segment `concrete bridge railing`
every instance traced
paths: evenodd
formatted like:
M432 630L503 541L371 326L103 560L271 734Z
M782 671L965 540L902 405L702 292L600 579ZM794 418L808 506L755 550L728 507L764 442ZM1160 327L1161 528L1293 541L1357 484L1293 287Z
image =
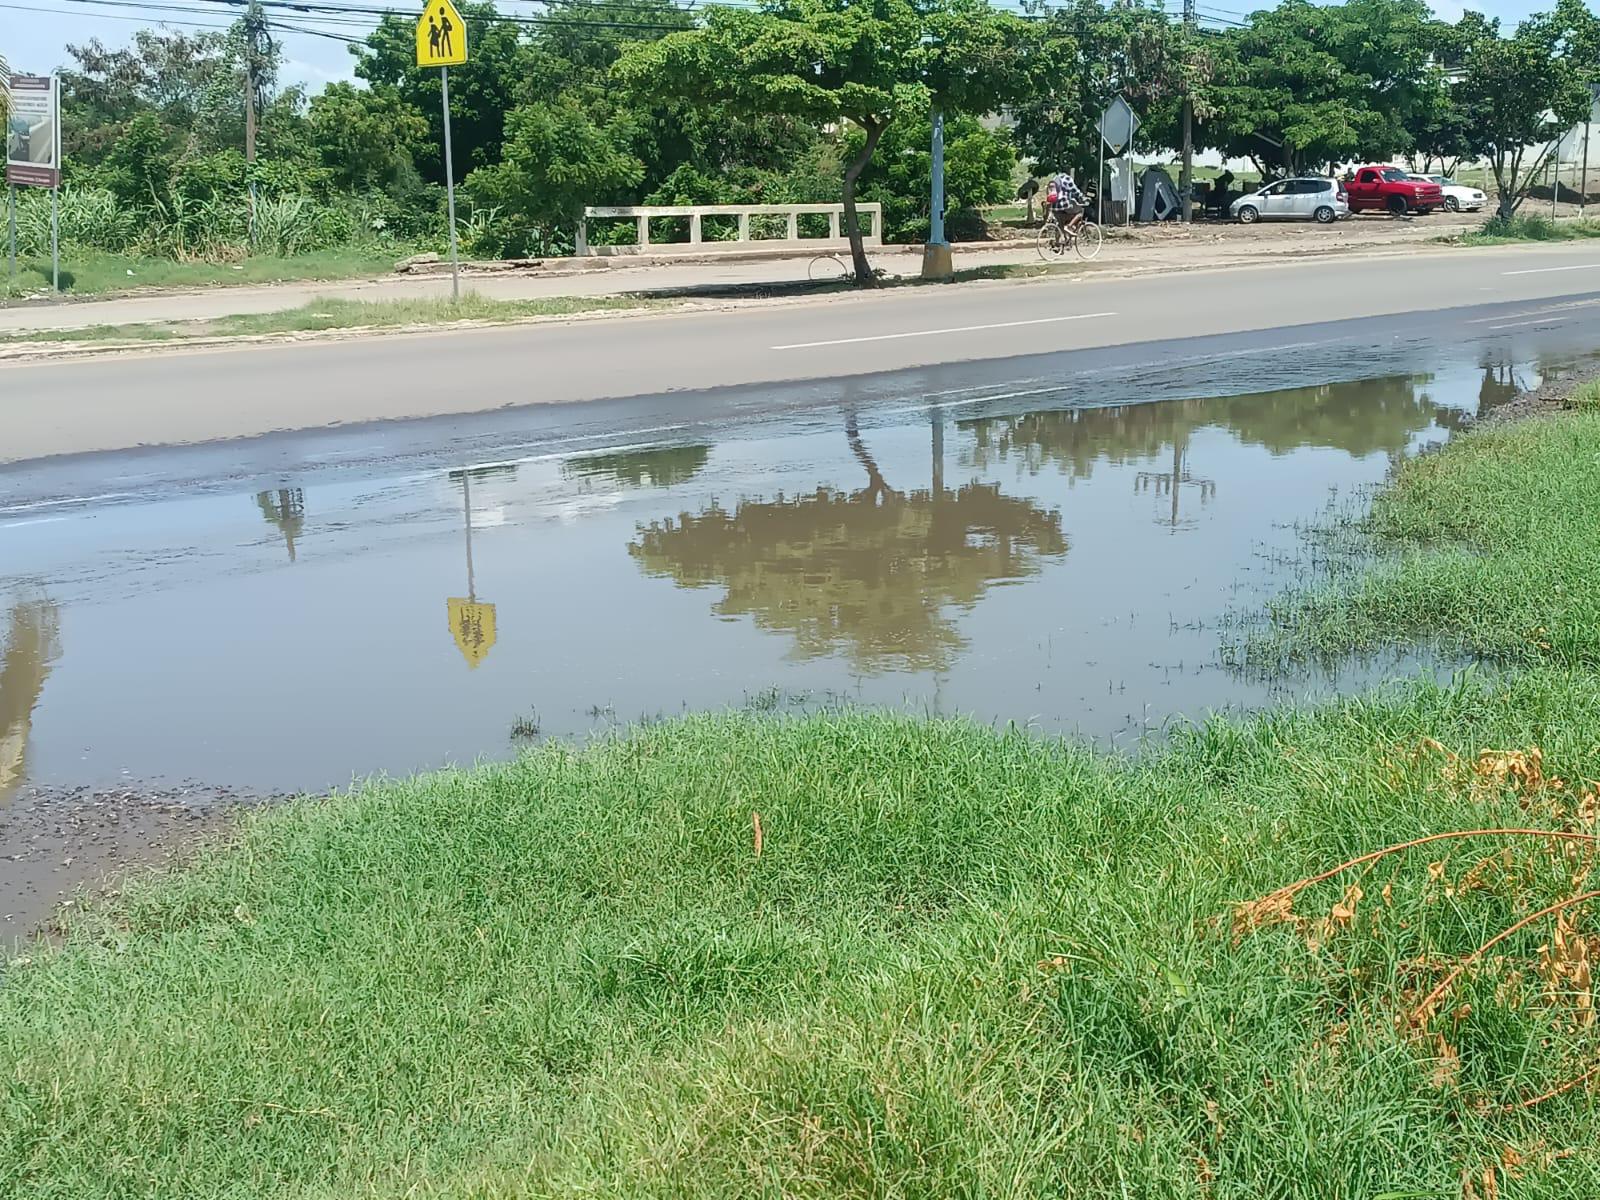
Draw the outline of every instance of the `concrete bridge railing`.
M850 243L841 231L843 204L781 204L773 205L723 206L718 205L586 207L577 229L575 255L582 256L705 254L790 249L826 252L847 249ZM636 220L637 243L620 245L590 245L588 234L590 220ZM650 221L660 218L689 218L689 242L651 243ZM856 205L867 247L881 246L883 233L881 204L866 203ZM730 217L738 220L735 239L705 240L702 225L706 217ZM784 237L751 238L751 217L781 217L787 219ZM828 217L827 236L801 237L799 217L818 214Z

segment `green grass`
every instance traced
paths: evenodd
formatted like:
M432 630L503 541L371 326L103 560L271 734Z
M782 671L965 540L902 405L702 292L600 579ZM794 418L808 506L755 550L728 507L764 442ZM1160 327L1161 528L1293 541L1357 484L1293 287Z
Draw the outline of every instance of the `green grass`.
M1292 593L1270 607L1271 628L1243 645L1244 660L1269 666L1304 657L1323 658L1432 639L1449 651L1511 664L1553 662L1576 669L1600 667L1600 490L1593 485L1600 466L1600 417L1592 384L1575 396L1584 411L1474 432L1455 440L1441 452L1409 461L1374 505L1365 527L1383 558L1353 580Z
M1581 410L1600 410L1600 378L1589 380L1575 388L1565 401L1565 407Z
M1508 219L1493 215L1481 228L1462 235L1459 240L1463 245L1488 246L1532 242L1580 240L1600 237L1600 220L1569 220L1555 221L1539 214L1523 213Z
M465 321L500 322L597 312L632 311L662 306L661 302L624 296L562 297L522 300L494 300L469 292L458 301L430 298L373 301L358 301L331 298L312 301L298 308L262 314L243 314L192 322L90 326L82 329L37 331L0 336L0 345L61 343L152 341L178 341L199 338L253 336L320 331L445 325Z
M506 764L366 787L261 812L177 874L132 880L120 894L73 909L64 946L15 964L0 982L0 1194L52 1200L131 1196L350 1197L1163 1197L1295 1200L1461 1195L1464 1172L1512 1200L1575 1200L1600 1194L1600 1103L1591 1089L1516 1108L1590 1067L1600 1050L1571 989L1551 991L1538 968L1550 921L1532 923L1459 981L1422 1037L1403 1019L1455 964L1512 923L1582 889L1585 859L1546 839L1445 842L1309 888L1293 902L1299 921L1233 934L1234 906L1377 847L1436 832L1513 827L1591 831L1600 739L1600 614L1595 613L1600 414L1577 413L1467 436L1403 468L1371 517L1370 535L1401 550L1296 633L1343 624L1377 640L1454 634L1500 651L1521 669L1391 686L1366 697L1183 728L1134 759L972 724L845 712L703 716L640 729L581 750L549 744ZM1542 774L1571 782L1534 785L1474 768L1483 748L1542 751ZM1593 904L1572 910L1582 936L1600 920Z
M1555 1021L1529 965L1548 928L1531 929L1503 947L1527 977L1507 984L1507 966L1464 981L1443 1024L1460 1071L1436 1083L1438 1043L1401 1036L1394 1021L1442 971L1413 964L1465 952L1569 885L1540 853L1493 886L1442 893L1424 860L1447 857L1453 880L1494 845L1420 856L1369 878L1360 922L1314 950L1292 925L1229 937L1230 906L1360 852L1425 831L1537 821L1506 791L1459 788L1409 752L1428 736L1456 750L1540 744L1547 769L1576 779L1593 772L1600 689L1594 672L1546 670L1488 687L1414 688L1313 713L1284 713L1186 731L1139 762L962 723L860 715L689 718L580 751L545 747L511 764L387 784L263 813L181 875L139 885L76 918L65 950L12 970L0 991L0 1194L51 1200L133 1195L325 1198L531 1196L656 1197L1372 1197L1389 1189L1450 1189L1509 1145L1579 1152L1531 1169L1511 1196L1581 1197L1600 1189L1600 1123L1581 1092L1507 1118L1492 1109L1567 1078L1594 1044ZM1313 888L1297 905L1310 918L1330 912L1343 880Z
M74 295L104 295L144 288L176 289L373 277L391 273L397 260L405 255L403 249L369 247L314 252L289 258L250 257L236 264L190 263L64 248L61 261L63 294ZM19 276L10 284L0 270L0 298L49 292L51 284L51 263L48 257L19 260Z

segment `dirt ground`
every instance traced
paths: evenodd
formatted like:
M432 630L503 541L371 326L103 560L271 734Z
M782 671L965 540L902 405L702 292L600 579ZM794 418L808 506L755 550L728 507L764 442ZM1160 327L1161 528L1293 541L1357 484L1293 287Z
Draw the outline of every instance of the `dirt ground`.
M39 935L49 936L54 915L76 903L85 893L110 886L136 869L168 866L203 837L221 834L244 807L263 802L263 798L223 788L27 788L0 807L0 962Z

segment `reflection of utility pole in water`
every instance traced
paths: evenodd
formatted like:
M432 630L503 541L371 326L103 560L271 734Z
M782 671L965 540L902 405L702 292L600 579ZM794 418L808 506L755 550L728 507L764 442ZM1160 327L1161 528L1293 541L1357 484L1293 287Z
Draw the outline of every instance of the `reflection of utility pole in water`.
M472 539L472 517L470 487L471 474L464 471L461 475L463 487L463 498L468 597L447 599L447 610L453 638L470 667L475 669L485 658L497 639L496 612L494 604L479 602L476 597Z
M5 632L0 641L0 804L8 800L20 786L25 772L25 755L33 713L53 665L60 654L59 619L55 605L45 598L15 602L11 609Z
M256 500L265 520L277 526L283 535L291 564L297 560L295 539L303 532L305 513L305 503L302 488L285 488L257 493Z
M1171 498L1165 522L1173 532L1182 525L1186 526L1192 523L1180 520L1180 493L1183 486L1188 485L1198 488L1202 506L1215 495L1216 484L1211 479L1193 477L1185 463L1187 448L1187 434L1175 438L1172 444L1172 470L1168 472L1138 471L1135 481L1135 492L1151 490L1158 496L1165 494Z

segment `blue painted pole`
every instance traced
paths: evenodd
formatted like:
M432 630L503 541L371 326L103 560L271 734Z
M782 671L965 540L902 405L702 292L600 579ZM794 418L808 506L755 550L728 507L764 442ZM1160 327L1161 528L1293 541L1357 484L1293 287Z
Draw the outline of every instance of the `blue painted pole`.
M945 170L944 123L942 111L935 108L932 115L930 230L928 241L930 245L941 245L946 243L944 218L945 200L944 174Z

